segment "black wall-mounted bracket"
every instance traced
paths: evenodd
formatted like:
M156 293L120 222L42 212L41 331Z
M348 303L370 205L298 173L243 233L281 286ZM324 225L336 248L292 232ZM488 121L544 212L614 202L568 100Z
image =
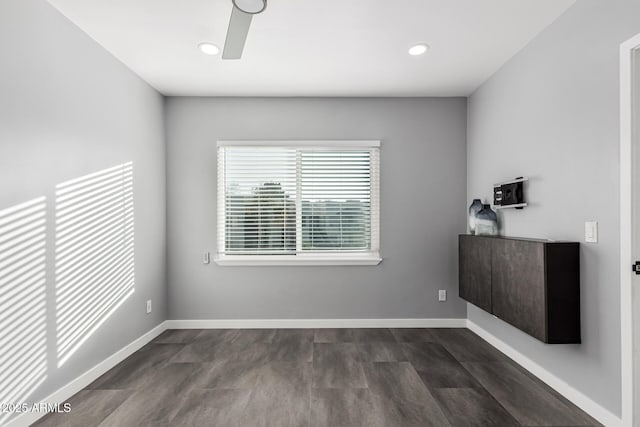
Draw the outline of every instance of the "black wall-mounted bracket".
M524 182L529 179L522 177L518 177L514 179L515 180L494 184L494 205L497 209L510 208L523 209L527 204L524 195Z

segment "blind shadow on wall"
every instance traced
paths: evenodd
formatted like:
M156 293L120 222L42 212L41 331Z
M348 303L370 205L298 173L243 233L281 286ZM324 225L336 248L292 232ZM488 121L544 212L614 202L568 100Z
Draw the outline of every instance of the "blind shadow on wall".
M0 403L23 403L47 378L47 344L46 329L47 325L46 286L46 197L41 197L0 211L0 367ZM4 424L11 414L3 411L0 415L0 424Z
M62 183L56 187L55 240L55 279L56 323L58 366L62 366L134 291L134 237L133 170L132 163L127 163Z

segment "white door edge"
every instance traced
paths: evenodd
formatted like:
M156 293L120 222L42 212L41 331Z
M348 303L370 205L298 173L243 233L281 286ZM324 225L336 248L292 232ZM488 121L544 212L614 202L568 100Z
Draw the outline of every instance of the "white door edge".
M634 200L634 166L640 177L640 162L634 165L634 142L633 127L633 67L632 58L635 50L640 49L640 34L639 34L620 45L620 222L621 286L620 290L621 304L621 406L623 425L630 426L640 426L640 414L634 414L634 381L637 389L640 385L639 381L640 371L634 365L633 350L634 346L633 313L633 284L637 280L631 268L635 255L640 257L639 248L634 246L633 237L636 229L636 225L640 225L640 218L634 218L634 203L640 203L640 200Z

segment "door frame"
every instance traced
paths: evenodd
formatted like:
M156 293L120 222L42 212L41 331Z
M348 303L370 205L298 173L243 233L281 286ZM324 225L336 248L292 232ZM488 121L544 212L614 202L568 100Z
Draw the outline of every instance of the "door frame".
M620 308L621 314L621 416L623 425L628 426L640 425L640 415L637 409L634 414L634 378L640 374L634 371L640 367L634 366L633 350L634 346L633 311L633 290L634 274L631 269L634 259L634 251L640 251L640 246L634 246L633 239L636 228L633 205L640 202L634 196L634 190L640 190L634 186L634 176L640 176L640 164L634 164L634 153L640 149L638 135L634 135L633 127L634 99L633 94L634 64L632 59L636 51L640 51L640 33L625 42L620 47L620 222L621 286L620 290L621 304ZM636 384L636 391L640 385Z

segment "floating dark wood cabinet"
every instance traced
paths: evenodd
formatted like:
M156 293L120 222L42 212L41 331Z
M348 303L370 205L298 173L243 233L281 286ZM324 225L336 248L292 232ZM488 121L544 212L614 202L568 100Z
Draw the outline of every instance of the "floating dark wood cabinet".
M492 311L492 283L491 246L493 238L487 237L475 237L468 239L469 236L460 236L459 253L459 293L460 297L488 312Z
M558 242L543 240L464 235L459 235L459 293L460 297L534 337L548 344L580 343L580 293L579 242Z

